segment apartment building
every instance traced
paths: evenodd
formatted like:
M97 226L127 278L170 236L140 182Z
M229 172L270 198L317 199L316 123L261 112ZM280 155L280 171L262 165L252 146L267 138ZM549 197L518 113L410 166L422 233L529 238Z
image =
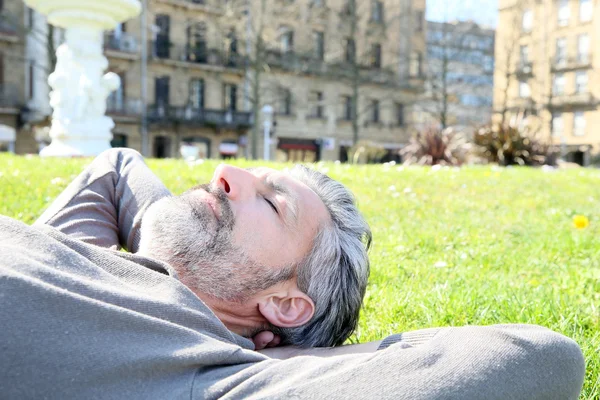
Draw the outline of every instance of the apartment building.
M23 83L27 77L24 66L25 48L20 24L15 22L25 20L25 8L22 2L0 2L0 151L21 151L16 145L16 137L20 124L21 109L28 94Z
M252 155L252 126L259 126L256 154L263 155L262 114L252 112L268 104L275 109L273 128L270 133L271 159L298 161L330 160L343 159L355 139L372 141L394 153L408 141L415 103L423 85L422 65L424 52L424 0L379 1L313 0L148 0L145 22L139 17L126 22L104 36L105 55L109 61L109 70L120 75L122 86L108 98L107 112L115 121L113 145L145 150L149 157L178 157L181 143L190 143L199 147L201 156L214 158ZM30 102L27 107L31 112L44 106ZM147 43L142 43L142 30L146 31ZM146 64L146 73L142 74L142 64Z
M419 121L421 125L451 126L465 132L472 132L476 127L490 122L492 115L494 67L494 44L495 30L480 26L472 21L438 22L428 21L427 26L427 58L428 70L426 84L426 100L419 104L419 108L424 115Z
M592 155L600 151L600 132L595 128L600 121L600 113L598 108L600 60L594 54L594 45L600 38L597 2L591 0L525 1L501 0L497 35L494 106L498 119L508 120L516 115L524 115L528 124L546 140L560 147L565 159L587 166Z

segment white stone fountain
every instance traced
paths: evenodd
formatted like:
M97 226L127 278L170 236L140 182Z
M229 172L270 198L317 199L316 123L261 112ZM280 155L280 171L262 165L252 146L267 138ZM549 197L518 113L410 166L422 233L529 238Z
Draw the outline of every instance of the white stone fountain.
M49 75L48 81L52 89L50 96L50 104L53 110L50 134L52 142L40 152L40 156L62 156L71 157L96 155L109 148L112 137L113 120L105 115L106 107L106 100L110 93L119 87L120 79L115 73L104 73L109 64L103 53L103 31L113 29L120 23L134 17L140 13L141 7L139 0L24 0L28 6L47 16L49 23L66 29L66 41L57 50L57 61L55 71Z

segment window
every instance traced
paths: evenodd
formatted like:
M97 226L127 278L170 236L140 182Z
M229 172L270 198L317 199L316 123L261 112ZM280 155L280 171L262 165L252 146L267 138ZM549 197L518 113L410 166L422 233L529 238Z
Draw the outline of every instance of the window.
M422 32L424 29L424 12L422 11L417 11L415 14L416 25L415 28L416 32Z
M579 94L583 93L587 93L588 89L588 76L587 71L577 71L575 77L575 93Z
M522 19L522 30L526 32L530 32L532 30L533 22L533 11L530 9L528 9L523 12Z
M404 104L400 103L395 103L395 110L396 122L397 126L404 126L405 122L405 114L404 116L405 109Z
M292 29L287 27L284 27L280 29L280 38L281 50L284 52L289 52L293 51L294 45L294 33Z
M379 100L372 100L371 103L371 122L375 123L379 123L380 121L380 104Z
M325 2L325 0L312 0L312 2L311 2L314 7L323 7Z
M413 77L418 77L422 76L422 53L415 51L411 53L409 68L410 76Z
M107 99L107 109L114 112L121 112L125 111L125 99L126 79L126 75L122 72L118 73L121 83L117 89L111 93Z
M237 109L237 86L234 84L230 84L226 83L223 85L224 91L223 89L224 94L223 99L223 109L229 111L235 112Z
M576 136L585 136L586 124L585 116L583 111L576 111L574 114L573 135Z
M564 74L560 73L559 74L555 74L554 78L553 87L553 91L554 95L563 95L565 90L565 78Z
M187 60L189 61L201 63L206 63L208 54L207 47L207 29L205 23L197 23L187 27L186 32L187 44L186 48L187 52Z
M567 43L566 38L558 38L556 41L555 62L557 64L562 64L566 63L567 55Z
M381 68L381 45L379 44L373 44L371 50L371 66L374 68Z
M348 37L345 41L345 58L346 62L351 62L351 63L355 61L356 49L354 40Z
M227 35L227 38L229 42L229 54L234 56L237 55L238 51L238 41L236 32L234 28L231 28Z
M569 22L570 14L569 0L559 0L558 3L558 25L561 26L567 26Z
M577 59L578 63L585 64L589 62L589 54L590 44L589 35L585 34L580 34L577 39Z
M313 34L315 46L315 57L319 60L324 60L324 52L325 50L324 45L325 47L324 33L319 31L314 31Z
M371 18L372 21L380 23L383 22L384 6L382 1L372 1L372 5Z
M278 108L277 112L282 115L288 115L288 116L292 114L292 94L290 89L281 89L279 93L279 98L277 104L278 104Z
M343 120L349 121L353 119L353 114L352 97L350 96L342 96L342 100L343 110L342 109Z
M169 15L162 15L160 14L155 16L155 24L158 28L158 32L156 36L156 40L154 50L155 55L160 58L169 58L170 48L170 19Z
M530 98L531 96L531 91L529 83L526 81L519 81L519 97L524 98Z
M190 82L190 104L193 109L204 109L205 84L204 79L192 79Z
M323 118L324 114L323 109L323 92L315 91L311 91L309 95L309 103L311 108L310 111L310 117L317 118Z
M492 56L486 55L483 58L483 66L484 70L488 72L492 72L494 69L494 59Z
M35 11L31 8L27 8L28 26L29 29L33 29L35 20Z
M33 99L35 94L35 62L30 60L29 65L28 71L29 77L29 99Z
M492 99L488 97L471 94L460 95L460 103L463 105L475 107L486 107L492 105Z
M124 134L113 133L113 138L110 143L112 148L123 148L127 147L127 136Z
M564 130L564 122L562 112L553 112L552 115L552 135L555 136L560 136L563 134Z
M520 46L520 52L519 50L520 58L520 63L521 67L525 66L529 64L529 47L527 46Z
M579 18L581 22L587 22L592 21L593 17L593 1L591 0L580 0L579 3Z
M169 76L163 77L155 78L155 102L157 106L161 106L163 107L169 104Z
M4 64L4 55L1 51L0 54L0 85L3 85L4 83L4 69L5 71Z

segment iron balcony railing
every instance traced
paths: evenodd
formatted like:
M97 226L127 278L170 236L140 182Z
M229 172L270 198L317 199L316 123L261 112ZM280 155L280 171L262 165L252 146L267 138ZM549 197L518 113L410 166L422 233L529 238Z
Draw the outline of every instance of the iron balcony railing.
M249 128L252 124L252 114L249 112L245 112L229 110L201 109L185 106L151 105L148 109L148 117L149 121L159 123L171 123L173 122L196 125L221 127L244 128Z
M583 53L575 57L566 58L562 57L555 57L553 60L552 71L558 71L578 69L582 69L591 68L591 55Z
M592 93L585 91L584 92L578 93L565 94L555 95L551 98L550 106L555 108L575 106L581 107L592 106L596 107L597 100Z
M110 50L134 54L139 52L139 48L137 40L135 37L129 34L123 33L116 35L113 31L105 36L104 46L106 50Z
M203 45L181 44L172 43L167 40L157 40L150 43L150 53L154 59L165 59L196 64L201 64L225 67L234 68L238 68L243 67L243 59L238 53L224 52L220 50L207 47Z
M110 96L107 100L107 114L110 114L118 116L135 117L141 116L142 112L142 103L141 99L130 98L126 98L122 99Z

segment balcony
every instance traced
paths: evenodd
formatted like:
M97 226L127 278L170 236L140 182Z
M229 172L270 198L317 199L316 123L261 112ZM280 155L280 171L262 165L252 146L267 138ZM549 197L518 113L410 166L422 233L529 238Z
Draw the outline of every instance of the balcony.
M328 70L328 66L324 61L312 56L312 55L301 54L291 51L286 52L276 49L267 49L265 55L265 61L272 67L280 68L285 70L292 71L299 73L321 75L326 74Z
M533 64L530 62L519 62L517 66L516 73L517 77L520 78L528 78L533 76Z
M133 58L133 59L137 58L139 50L137 39L133 36L122 32L119 36L115 36L114 32L105 35L104 45L104 49L112 56L122 56L129 59Z
M157 0L163 3L167 3L176 6L189 10L195 10L207 12L207 13L220 14L224 11L224 3L219 0Z
M553 72L573 70L582 69L588 69L592 67L591 56L590 54L582 54L577 57L569 58L554 58L551 68Z
M558 95L553 96L550 101L550 106L554 108L560 108L573 106L580 107L592 106L595 107L596 105L596 100L592 93L586 92L581 93L577 93Z
M226 110L200 109L196 109L186 106L166 106L154 105L149 107L148 112L148 118L150 122L159 123L182 123L192 125L220 128L238 129L249 128L252 126L252 118L250 112L245 112Z
M106 113L118 121L127 121L129 120L134 121L139 119L142 113L142 103L141 99L136 99L130 98L120 99L113 97L109 97L107 101L107 108Z
M534 100L530 97L517 97L519 98L515 98L508 100L507 105L509 109L518 111L531 110L535 109L535 104Z
M18 108L23 105L23 98L22 93L17 85L11 84L0 84L0 108L6 109L7 108Z
M190 65L206 66L216 68L232 68L239 69L244 67L243 58L239 54L235 53L226 54L225 52L212 48L207 48L203 46L196 46L176 44L162 40L150 42L150 54L152 59L159 60L167 60L179 63L185 63Z

